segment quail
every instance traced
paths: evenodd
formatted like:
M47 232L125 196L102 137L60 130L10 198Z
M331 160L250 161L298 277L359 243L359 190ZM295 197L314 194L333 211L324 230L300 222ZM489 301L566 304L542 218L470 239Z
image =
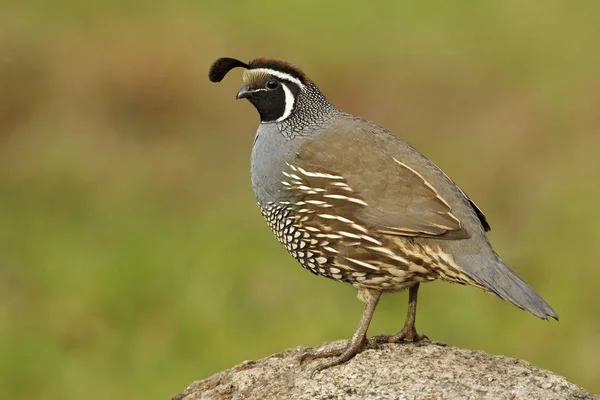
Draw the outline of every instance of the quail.
M237 94L236 99L247 99L259 112L260 122L254 141L251 158L251 181L261 213L278 240L301 265L314 274L350 284L358 289L358 296L366 305L357 329L345 348L326 352L307 352L306 358L330 358L312 369L317 371L344 363L367 346L366 333L381 294L409 290L409 306L404 326L397 334L378 337L386 342L415 341L422 339L415 327L417 296L420 283L440 279L448 282L474 286L496 295L542 319L558 318L557 312L510 269L491 247L486 235L490 227L482 211L445 173L414 148L375 123L344 112L335 107L302 71L288 62L271 58L258 58L248 63L231 58L219 58L210 67L209 80L219 83L232 68L243 67L243 85Z

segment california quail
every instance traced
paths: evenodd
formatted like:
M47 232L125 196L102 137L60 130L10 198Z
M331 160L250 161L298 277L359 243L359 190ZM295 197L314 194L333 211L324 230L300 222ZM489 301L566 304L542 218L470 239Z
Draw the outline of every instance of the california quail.
M259 112L261 121L254 142L251 160L252 185L262 214L279 241L300 264L314 274L352 284L366 307L356 331L345 349L336 352L308 354L310 358L336 356L331 360L315 367L315 371L343 363L362 350L367 342L366 333L381 294L409 289L409 308L404 328L397 334L384 337L387 341L420 340L415 328L417 294L420 283L440 279L450 282L475 286L498 296L542 319L559 318L551 306L509 268L493 250L485 235L490 227L483 213L455 183L417 150L374 123L338 110L301 70L284 61L259 57L248 64L232 58L219 58L210 68L209 79L219 83L231 69L242 66L244 84L235 98L249 100Z

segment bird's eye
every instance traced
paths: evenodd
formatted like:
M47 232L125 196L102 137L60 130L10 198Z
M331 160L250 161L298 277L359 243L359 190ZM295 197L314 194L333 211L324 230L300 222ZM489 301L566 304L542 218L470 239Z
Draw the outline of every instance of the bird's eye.
M267 89L272 90L276 89L279 85L279 83L277 80L271 79L267 81L265 85Z

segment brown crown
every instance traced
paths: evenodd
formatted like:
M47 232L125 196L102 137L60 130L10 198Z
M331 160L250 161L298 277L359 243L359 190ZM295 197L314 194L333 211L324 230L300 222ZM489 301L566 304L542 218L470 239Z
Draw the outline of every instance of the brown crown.
M220 82L231 69L238 67L242 67L251 70L251 69L266 68L286 73L300 80L302 83L306 84L310 81L300 69L289 63L275 58L262 57L254 60L247 64L239 60L231 58L218 58L211 66L209 73L209 79L213 82Z
M261 57L254 60L249 63L249 69L266 68L275 70L283 72L288 74L299 79L303 84L307 84L309 80L302 70L288 62L278 59L265 57Z

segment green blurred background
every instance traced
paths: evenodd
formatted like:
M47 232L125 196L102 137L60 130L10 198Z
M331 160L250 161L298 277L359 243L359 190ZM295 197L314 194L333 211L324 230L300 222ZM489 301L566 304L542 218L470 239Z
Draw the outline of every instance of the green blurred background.
M600 51L600 3L595 1L399 2L252 2L159 1L7 0L0 7L0 399L47 399L168 398L191 382L248 359L258 358L291 347L350 337L363 309L352 287L313 276L294 262L274 239L259 213L249 183L249 154L259 117L249 104L233 100L242 80L236 71L218 86L207 81L207 68L216 57L231 56L247 60L263 55L277 56L301 65L340 108L380 123L420 149L448 173L484 209L493 228L490 237L497 251L552 304L562 318L559 323L546 323L476 289L438 283L422 286L417 327L432 338L457 346L520 358L558 373L594 392L600 392ZM376 313L370 334L397 332L404 320L406 293L385 297Z

